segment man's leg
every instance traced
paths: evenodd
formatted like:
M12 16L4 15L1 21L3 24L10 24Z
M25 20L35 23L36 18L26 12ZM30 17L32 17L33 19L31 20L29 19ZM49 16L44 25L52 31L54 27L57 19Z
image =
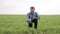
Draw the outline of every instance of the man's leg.
M37 23L34 23L34 28L37 29Z
M31 29L32 26L32 23L29 22L28 25Z
M39 20L35 19L31 21L34 22L34 28L37 29L37 25L38 21Z

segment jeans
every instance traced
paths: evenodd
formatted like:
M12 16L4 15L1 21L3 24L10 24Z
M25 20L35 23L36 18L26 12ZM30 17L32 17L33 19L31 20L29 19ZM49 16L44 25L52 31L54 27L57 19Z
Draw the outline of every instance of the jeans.
M31 28L34 22L34 28L37 29L37 25L38 21L36 18L32 20L30 24L30 22L28 22L28 26Z

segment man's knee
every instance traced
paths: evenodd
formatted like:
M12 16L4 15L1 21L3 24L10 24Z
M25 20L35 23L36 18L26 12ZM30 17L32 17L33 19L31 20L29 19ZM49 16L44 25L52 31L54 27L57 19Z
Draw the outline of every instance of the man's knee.
M32 27L32 23L28 23L29 27Z
M36 18L32 20L32 22L36 22L36 24L38 20Z

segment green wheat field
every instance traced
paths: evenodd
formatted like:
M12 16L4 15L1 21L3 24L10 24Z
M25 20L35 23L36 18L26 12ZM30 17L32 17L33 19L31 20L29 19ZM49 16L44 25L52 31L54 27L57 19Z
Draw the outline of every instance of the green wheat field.
M35 27L30 28L28 27L28 23L26 21L26 16L24 15L0 15L0 34L60 34L60 15L41 15L39 21L38 22L38 26L37 30L35 29L33 28ZM34 24L32 25L34 26Z

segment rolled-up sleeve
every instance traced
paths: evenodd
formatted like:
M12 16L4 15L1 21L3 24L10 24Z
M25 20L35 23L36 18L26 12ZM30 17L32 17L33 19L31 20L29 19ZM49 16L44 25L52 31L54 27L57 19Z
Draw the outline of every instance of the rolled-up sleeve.
M28 21L29 17L29 12L26 16L26 20Z
M40 19L40 17L38 13L36 11L35 18Z

